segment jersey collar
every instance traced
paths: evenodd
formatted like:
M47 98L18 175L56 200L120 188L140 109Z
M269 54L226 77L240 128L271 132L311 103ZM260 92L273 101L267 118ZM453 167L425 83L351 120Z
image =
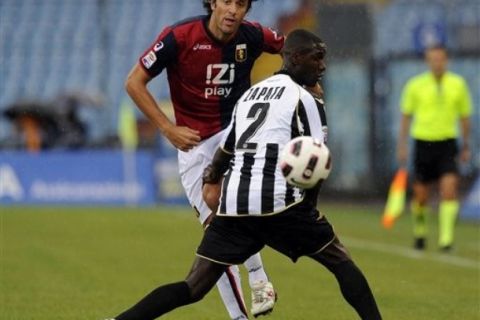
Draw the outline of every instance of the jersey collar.
M282 69L274 73L276 75L281 74L289 76L293 81L300 85L304 85L302 84L301 83L301 82L296 79L288 70Z

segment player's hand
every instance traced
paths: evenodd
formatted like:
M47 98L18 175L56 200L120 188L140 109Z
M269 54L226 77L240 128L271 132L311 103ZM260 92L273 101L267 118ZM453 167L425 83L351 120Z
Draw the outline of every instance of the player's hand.
M216 184L221 180L222 176L213 168L212 164L211 164L206 167L205 168L202 175L202 184Z
M185 152L189 150L198 145L201 140L198 130L194 130L190 128L183 126L172 126L167 129L164 132L165 137L178 149Z
M222 179L219 182L215 183L205 183L202 188L202 195L204 200L207 205L212 211L212 212L216 212L219 205L219 201L221 193Z
M467 163L471 158L471 153L470 149L468 145L464 145L461 150L460 153L460 161L463 163Z
M405 167L407 163L408 155L408 147L406 144L400 143L397 147L397 160L400 167Z

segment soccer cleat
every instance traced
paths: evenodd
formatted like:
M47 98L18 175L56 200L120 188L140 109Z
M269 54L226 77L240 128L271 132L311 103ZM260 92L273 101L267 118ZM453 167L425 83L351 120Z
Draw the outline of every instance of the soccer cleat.
M426 239L422 237L417 237L419 238L415 238L414 244L414 248L417 250L424 250L426 246Z
M452 252L453 249L451 245L444 245L446 246L441 246L440 249L440 251L444 253L448 253Z
M277 299L277 296L274 290L271 282L258 281L253 284L252 289L252 300L251 313L255 318L259 316L268 314L273 311L274 305Z

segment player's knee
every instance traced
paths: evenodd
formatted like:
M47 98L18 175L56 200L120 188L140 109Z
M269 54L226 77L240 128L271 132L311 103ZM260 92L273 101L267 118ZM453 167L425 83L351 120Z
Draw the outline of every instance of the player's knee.
M414 194L413 197L416 202L420 205L424 205L428 202L429 194L429 188L426 184L420 183L414 183L413 190Z
M208 292L210 290L206 290L200 286L199 286L197 282L197 285L190 286L190 284L189 283L190 294L190 298L192 303L198 302L199 301L203 299ZM187 283L188 285L188 280Z
M191 299L193 303L197 302L203 299L205 295L205 293L198 291L192 291L195 292L191 294Z
M414 200L418 205L423 206L427 205L428 201L428 195L426 193L418 192L414 194Z
M457 196L458 182L455 175L450 175L440 181L440 195L443 201L444 200L456 200L458 195Z
M196 302L201 300L212 288L225 270L225 266L218 264L202 258L197 257L195 261L189 274L185 280L189 288L191 298L192 302Z

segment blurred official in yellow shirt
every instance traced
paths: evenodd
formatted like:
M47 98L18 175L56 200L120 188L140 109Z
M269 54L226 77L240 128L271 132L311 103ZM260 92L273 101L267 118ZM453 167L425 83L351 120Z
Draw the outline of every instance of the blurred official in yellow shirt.
M440 195L439 214L439 233L438 246L443 251L450 251L453 244L455 222L459 211L458 192L459 177L458 172L458 161L468 161L470 157L469 139L470 131L470 117L472 110L470 94L466 82L460 75L447 71L448 55L445 48L437 46L427 49L425 53L425 59L430 70L412 78L405 85L401 99L401 108L402 114L397 149L397 158L401 166L406 167L408 155L408 138L409 132L414 142L413 151L413 196L411 207L413 218L414 247L421 250L425 248L427 231L426 218L432 183L438 182ZM457 126L460 123L462 137L460 151L458 147L459 130Z

